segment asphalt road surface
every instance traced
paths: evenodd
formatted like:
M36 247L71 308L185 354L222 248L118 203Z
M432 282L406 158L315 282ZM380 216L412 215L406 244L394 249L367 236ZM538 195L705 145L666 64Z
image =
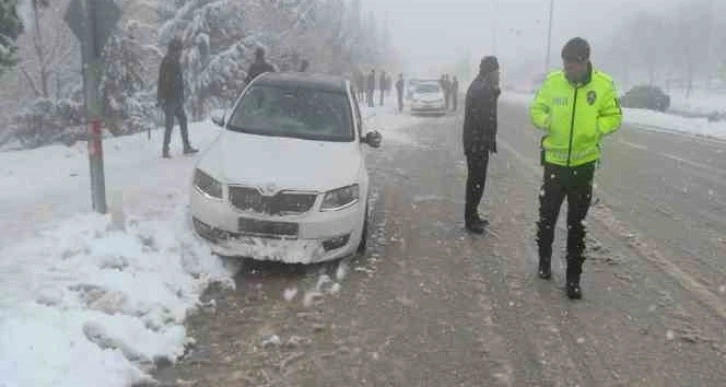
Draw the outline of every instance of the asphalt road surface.
M726 386L726 143L626 127L605 142L603 162L596 174L596 202L588 217L588 253L583 280L584 299L574 303L564 296L564 216L558 227L552 282L536 278L535 224L541 177L538 148L540 134L529 125L524 106L502 102L500 106L499 153L492 158L482 211L491 221L487 234L475 237L464 232L463 201L466 170L460 144L462 113L439 118L417 118L401 132L414 141L389 143L369 154L376 187L370 248L364 256L329 264L305 267L247 263L237 277L237 289L211 288L204 297L206 305L188 320L189 333L197 341L177 364L160 367L155 376L167 385L237 386Z

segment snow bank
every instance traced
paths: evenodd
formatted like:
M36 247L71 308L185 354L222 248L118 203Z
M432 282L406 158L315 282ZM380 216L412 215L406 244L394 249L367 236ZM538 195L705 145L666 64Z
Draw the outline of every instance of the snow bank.
M710 114L714 112L726 112L726 93L720 93L701 90L694 90L690 97L686 97L686 92L681 90L671 92L671 109L686 112L698 114Z
M184 353L187 338L183 323L186 316L196 305L201 294L211 281L221 281L230 284L231 272L200 242L190 233L184 207L176 207L159 221L129 216L126 232L112 230L110 217L92 214L77 216L48 227L37 237L0 251L0 386L122 386L145 379L144 370L160 359L173 360Z
M687 118L653 111L636 109L624 109L624 122L638 128L650 130L675 131L693 135L711 137L726 140L726 122L710 122L704 118Z
M165 160L160 157L162 131L156 130L149 141L146 133L105 140L107 195L112 199L121 195L126 206L125 231L116 230L110 217L89 213L90 201L87 153L83 143L73 147L51 146L32 150L0 153L0 235L0 386L124 386L146 379L145 373L159 360L173 360L183 353L188 340L183 323L186 316L196 305L201 294L212 280L228 283L235 268L225 268L221 260L211 255L208 247L193 236L186 212L187 194L195 158L179 156L178 131L173 138L174 159ZM219 133L210 122L189 125L193 143L203 148Z

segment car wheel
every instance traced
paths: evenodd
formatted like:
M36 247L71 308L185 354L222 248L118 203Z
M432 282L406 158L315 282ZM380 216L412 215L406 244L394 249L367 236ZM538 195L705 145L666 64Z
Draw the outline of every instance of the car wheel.
M366 207L365 212L364 222L360 242L357 249L357 253L361 254L365 253L367 247L368 231L369 218L368 213L368 207Z

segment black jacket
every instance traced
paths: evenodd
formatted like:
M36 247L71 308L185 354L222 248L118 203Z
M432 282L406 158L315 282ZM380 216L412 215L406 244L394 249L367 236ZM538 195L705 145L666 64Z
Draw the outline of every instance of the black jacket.
M165 105L171 102L178 103L184 103L184 85L180 62L167 54L163 59L160 67L157 88L157 100L160 105Z
M245 83L248 84L261 74L269 72L275 72L275 68L270 64L264 60L257 60L253 62L249 69L247 73L248 74L245 80Z
M465 115L463 135L463 144L465 153L468 155L479 152L483 152L496 151L497 115L497 101L500 94L499 88L487 82L485 78L480 75L472 82L467 91L465 105Z

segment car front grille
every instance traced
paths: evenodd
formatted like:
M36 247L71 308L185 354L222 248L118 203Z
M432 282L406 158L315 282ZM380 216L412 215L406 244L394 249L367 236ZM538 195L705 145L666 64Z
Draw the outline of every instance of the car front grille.
M256 188L240 187L229 187L229 195L231 204L236 208L242 211L251 211L262 214L274 215L289 214L299 214L304 213L312 209L316 199L316 194L284 192L281 192L273 196L264 196Z
M243 235L278 238L298 238L299 226L297 223L264 221L245 218L239 218L239 233Z

